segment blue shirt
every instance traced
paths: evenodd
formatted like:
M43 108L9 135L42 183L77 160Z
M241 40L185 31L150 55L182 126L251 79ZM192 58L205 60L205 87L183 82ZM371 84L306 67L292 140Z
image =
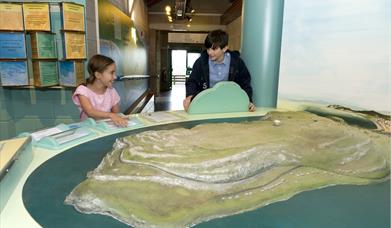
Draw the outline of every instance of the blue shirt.
M227 51L224 55L224 59L222 63L217 63L216 61L208 60L209 66L209 87L211 88L217 83L221 81L228 81L230 63L231 57L229 53Z

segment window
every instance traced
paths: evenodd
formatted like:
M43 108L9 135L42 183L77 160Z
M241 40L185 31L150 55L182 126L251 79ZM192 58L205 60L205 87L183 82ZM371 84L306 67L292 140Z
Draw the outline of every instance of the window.
M172 50L171 61L172 59L172 66L173 72L172 70L172 75L186 75L186 59L187 51L185 50Z
M195 61L199 58L201 54L199 53L187 53L187 66L188 68L192 68L194 64Z
M171 58L172 62L172 80L173 84L181 83L185 82L187 77L190 75L195 61L197 60L200 55L200 53L190 52L185 51L187 50L172 50Z

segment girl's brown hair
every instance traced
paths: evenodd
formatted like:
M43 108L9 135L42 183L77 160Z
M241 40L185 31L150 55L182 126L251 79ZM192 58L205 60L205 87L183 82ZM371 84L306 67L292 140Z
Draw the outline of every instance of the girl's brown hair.
M89 78L86 79L86 84L91 84L95 81L96 77L95 76L95 72L103 73L109 65L115 63L114 60L109 57L102 55L97 54L90 58L87 68L89 73Z

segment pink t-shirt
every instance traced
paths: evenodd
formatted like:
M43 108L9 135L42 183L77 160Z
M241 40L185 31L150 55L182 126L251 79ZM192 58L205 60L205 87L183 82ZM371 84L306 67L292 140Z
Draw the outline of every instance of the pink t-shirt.
M120 97L117 92L114 88L107 88L104 94L98 94L94 92L87 87L83 85L79 85L81 86L78 86L72 97L72 99L74 103L78 108L80 112L80 119L83 120L87 118L88 117L86 113L82 110L80 103L79 96L77 95L82 95L88 98L91 103L92 106L97 110L105 112L111 112L112 107L119 103L120 99Z

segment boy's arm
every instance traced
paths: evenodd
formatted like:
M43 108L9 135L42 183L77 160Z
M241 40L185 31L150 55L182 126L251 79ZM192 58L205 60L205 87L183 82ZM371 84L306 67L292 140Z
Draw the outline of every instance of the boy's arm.
M200 59L199 59L194 63L192 71L189 77L186 82L186 97L183 101L183 106L185 111L187 111L190 105L192 98L199 92L198 85L200 82L201 75L202 71L201 64L202 64Z
M193 96L199 92L198 89L198 85L199 85L202 72L201 63L200 59L199 59L194 63L192 71L189 77L186 81L186 97Z
M252 102L252 95L253 93L251 83L251 76L243 60L241 59L240 58L239 67L239 75L235 81L239 84L242 89L246 92L249 98L250 103L249 101L248 109L250 112L254 112L256 109L255 105Z
M252 98L253 92L251 84L251 76L243 60L241 59L240 58L239 69L239 74L235 81L240 85L240 86L247 94L251 103L252 103Z
M189 95L191 96L187 96L183 101L183 106L185 111L188 111L189 105L190 107L191 100L193 96L194 95Z

